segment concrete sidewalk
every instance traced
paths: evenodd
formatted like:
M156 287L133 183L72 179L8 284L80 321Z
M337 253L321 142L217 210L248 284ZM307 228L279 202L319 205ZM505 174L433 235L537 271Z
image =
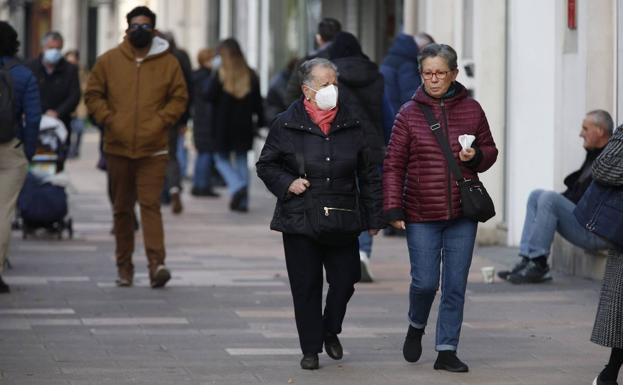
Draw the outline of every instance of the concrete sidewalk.
M113 258L114 241L110 234L111 214L106 195L105 175L94 168L97 157L97 135L90 133L85 138L82 159L67 164L74 190L71 195L71 211L76 232L74 240L35 239L21 240L19 232L14 233L11 258L13 269L4 273L13 293L0 297L0 384L31 385L91 385L148 384L153 385L246 384L530 384L589 384L607 359L609 351L588 342L599 294L599 283L555 274L553 283L528 286L513 286L500 282L489 285L482 283L480 267L490 265L500 268L513 264L516 251L508 248L484 248L476 251L472 268L459 354L470 366L470 374L450 374L433 370L435 309L424 339L424 352L420 362L410 365L403 360L401 350L407 323L409 268L404 238L376 237L372 265L377 283L358 284L345 321L341 339L347 354L342 361L334 361L321 354L321 370L310 372L299 369L300 355L280 236L268 230L274 200L256 180L251 196L251 211L247 215L228 212L226 192L220 199L198 199L184 194L185 213L174 217L164 208L168 262L174 277L163 291L148 288L146 261L138 233L135 259L137 278L134 288L117 288L113 284L116 274Z

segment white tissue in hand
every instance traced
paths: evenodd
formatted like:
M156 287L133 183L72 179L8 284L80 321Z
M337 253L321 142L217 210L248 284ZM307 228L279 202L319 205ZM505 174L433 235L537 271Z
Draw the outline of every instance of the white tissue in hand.
M463 149L467 149L472 147L471 146L475 139L474 135L465 134L459 136L458 139Z

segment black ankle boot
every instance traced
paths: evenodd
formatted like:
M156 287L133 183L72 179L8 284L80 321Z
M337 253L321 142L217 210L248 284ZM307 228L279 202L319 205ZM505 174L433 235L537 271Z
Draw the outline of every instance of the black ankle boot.
M403 355L406 361L411 362L417 362L421 356L422 350L421 340L424 333L424 329L419 329L414 327L410 325L408 329L407 335L404 342L403 349Z
M0 277L0 294L10 293L10 288L3 280L1 276Z
M307 353L309 354L304 354L303 358L301 360L300 364L302 369L309 370L314 370L319 368L319 361L318 354L316 353Z
M336 334L330 333L325 333L324 345L325 351L329 357L335 360L340 360L343 356L343 349L341 344Z
M460 360L457 356L455 351L441 351L438 353L438 357L434 364L434 369L439 370L446 370L452 372L468 372L469 370L468 366Z

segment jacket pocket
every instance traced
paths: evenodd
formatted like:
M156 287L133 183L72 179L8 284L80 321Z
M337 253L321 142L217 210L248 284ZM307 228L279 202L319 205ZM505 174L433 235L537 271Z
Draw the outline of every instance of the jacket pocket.
M330 192L314 193L310 192L309 203L307 209L309 216L311 226L318 238L327 240L338 239L349 239L361 232L362 228L362 222L356 193Z
M280 205L279 216L281 223L287 232L298 233L305 233L306 226L305 223L305 208L303 196L293 196L288 199L282 201Z

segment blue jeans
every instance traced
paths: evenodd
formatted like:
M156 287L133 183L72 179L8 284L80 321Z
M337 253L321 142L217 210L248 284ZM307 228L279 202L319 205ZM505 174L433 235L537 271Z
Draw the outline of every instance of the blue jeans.
M247 161L247 152L245 151L234 152L234 156L233 163L230 157L230 153L214 153L215 166L225 181L227 185L229 193L233 196L235 193L244 188L248 188L249 182L249 173Z
M359 250L365 252L369 258L370 257L371 257L372 248L373 244L373 237L369 234L367 230L364 230L364 231L360 233L358 240L359 240Z
M609 242L590 232L580 225L573 214L576 205L561 194L553 191L535 190L529 196L524 224L521 238L519 255L531 258L549 255L551 246L556 232L573 244L586 250L595 251L608 248Z
M413 327L422 329L426 326L434 299L439 288L441 271L441 299L439 307L436 331L436 351L457 350L462 323L465 294L469 270L471 263L477 228L477 222L467 218L460 218L455 220L414 223L407 224L407 239L411 268L411 276L409 318L410 323Z
M188 164L188 150L185 145L185 134L179 132L178 137L176 153L180 169L181 177L184 178L187 176Z
M214 155L210 152L198 152L196 157L194 170L193 177L193 187L200 190L203 190L211 188L212 168L214 161Z

